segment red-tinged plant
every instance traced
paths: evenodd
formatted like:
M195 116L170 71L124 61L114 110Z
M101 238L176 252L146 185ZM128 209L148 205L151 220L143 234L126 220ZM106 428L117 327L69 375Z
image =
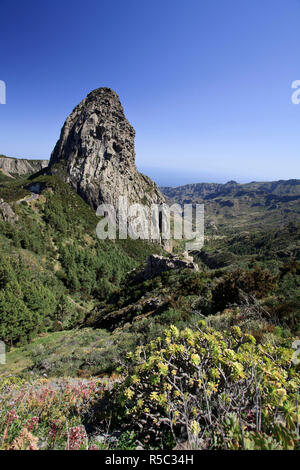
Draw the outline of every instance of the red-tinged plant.
M87 442L87 437L86 432L84 426L80 425L82 426L76 426L70 429L68 435L68 441L66 446L66 450L79 450L85 446Z

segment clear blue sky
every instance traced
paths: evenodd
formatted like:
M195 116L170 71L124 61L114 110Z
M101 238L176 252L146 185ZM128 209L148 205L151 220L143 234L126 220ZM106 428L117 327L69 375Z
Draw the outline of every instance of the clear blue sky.
M300 0L294 0L92 0L46 0L0 1L0 79L7 83L7 105L0 105L0 152L12 156L48 158L58 138L62 124L75 105L93 89L103 86L114 88L121 98L127 117L136 129L137 165L162 185L177 185L191 182L236 180L241 181L300 178L300 107L291 103L291 82L300 78Z

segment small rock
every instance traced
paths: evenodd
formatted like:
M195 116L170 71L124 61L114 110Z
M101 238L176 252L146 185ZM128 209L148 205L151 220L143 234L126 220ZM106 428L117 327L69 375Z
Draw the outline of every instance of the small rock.
M137 280L146 280L156 276L160 274L165 271L176 269L190 269L198 273L199 269L197 264L193 262L193 257L189 256L185 253L185 257L180 257L176 255L172 255L169 257L165 257L153 254L149 256L146 268L141 272L137 274Z
M2 199L0 199L0 219L1 219L5 222L7 222L14 223L18 221L18 217L12 209L11 206Z

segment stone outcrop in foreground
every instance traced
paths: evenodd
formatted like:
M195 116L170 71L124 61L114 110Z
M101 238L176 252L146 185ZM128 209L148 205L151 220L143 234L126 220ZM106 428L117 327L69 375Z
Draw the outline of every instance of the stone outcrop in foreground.
M153 203L159 204L164 202L164 197L154 182L149 178L138 172L135 163L135 152L134 145L135 131L124 115L124 111L117 94L109 88L100 88L93 91L74 109L65 122L59 139L52 153L49 166L50 174L57 174L72 186L85 201L96 209L100 203L112 204L118 208L118 196L127 196L129 204L142 203L149 206Z

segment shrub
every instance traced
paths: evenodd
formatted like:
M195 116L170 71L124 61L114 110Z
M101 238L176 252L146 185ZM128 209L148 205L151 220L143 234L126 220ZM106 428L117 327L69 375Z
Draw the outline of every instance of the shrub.
M216 285L212 292L212 301L215 308L222 310L232 304L238 304L242 302L245 293L252 295L258 298L261 298L267 294L270 290L275 289L276 285L276 278L271 275L267 270L263 270L257 267L252 271L246 271L239 269L235 271L226 273Z
M136 432L138 437L150 445L166 446L166 437L170 431L173 438L173 445L182 441L188 441L189 448L228 449L291 449L297 446L296 393L300 383L300 377L291 367L292 350L267 345L263 347L256 345L254 337L242 333L238 327L233 327L229 332L222 334L201 324L200 329L193 331L189 327L180 332L174 325L166 330L164 336L153 341L145 348L139 347L134 354L128 353L127 375L122 384L115 388L111 396L116 422L125 420L128 429Z
M53 449L62 450L85 449L92 443L88 439L86 429L89 423L91 407L102 392L103 385L98 380L77 382L67 381L51 383L44 379L38 380L31 383L15 378L0 380L1 407L0 412L0 450L26 450Z

